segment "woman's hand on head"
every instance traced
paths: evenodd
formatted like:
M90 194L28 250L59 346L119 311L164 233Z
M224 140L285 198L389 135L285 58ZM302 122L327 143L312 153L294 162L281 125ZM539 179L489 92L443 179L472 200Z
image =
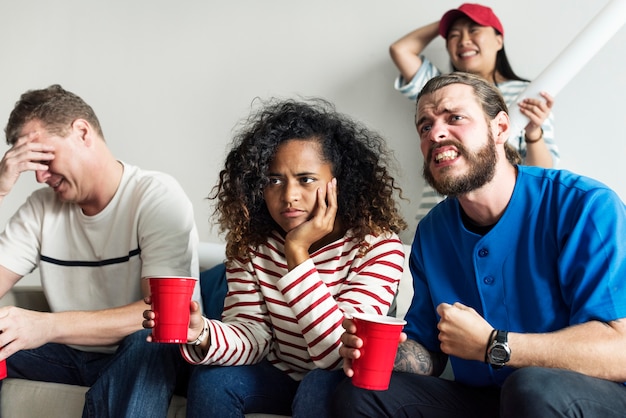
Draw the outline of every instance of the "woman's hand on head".
M301 238L302 232L298 231L301 227L306 233L306 239L312 244L318 241L331 233L334 229L336 216L338 208L337 199L337 189L336 185L337 181L334 177L327 185L325 189L321 188L317 190L317 196L316 205L310 219L298 227L294 229L295 233Z
M286 234L285 243L285 253L290 269L298 265L308 257L311 246L333 232L338 208L337 197L337 183L334 177L332 181L327 184L325 189L321 188L317 190L316 204L311 216L308 220ZM293 266L291 258L293 258Z

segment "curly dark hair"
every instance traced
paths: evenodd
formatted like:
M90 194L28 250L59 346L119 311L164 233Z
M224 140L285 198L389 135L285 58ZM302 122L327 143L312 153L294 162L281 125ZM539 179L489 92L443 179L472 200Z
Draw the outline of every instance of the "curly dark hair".
M354 240L362 243L366 234L376 235L389 231L398 232L406 228L406 223L400 214L394 196L395 191L402 199L402 191L389 172L388 165L392 156L381 136L343 114L338 113L333 105L324 99L315 98L301 101L272 99L261 103L261 107L250 115L234 138L231 149L227 156L224 169L220 171L218 184L212 190L209 199L217 199L214 215L218 220L220 232L226 232L226 255L229 260L237 257L247 259L249 248L256 248L266 241L271 232L280 229L271 217L264 200L263 191L268 182L268 169L279 145L288 140L315 140L320 144L325 162L329 162L338 185L338 218L346 229L350 230Z

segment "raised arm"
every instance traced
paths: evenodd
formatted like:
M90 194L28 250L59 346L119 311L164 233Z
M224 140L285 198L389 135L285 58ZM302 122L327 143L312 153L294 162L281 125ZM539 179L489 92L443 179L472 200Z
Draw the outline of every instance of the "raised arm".
M423 63L420 55L430 42L438 36L438 32L439 22L437 21L414 30L396 41L390 47L390 53L392 60L400 72L405 82L410 81L415 75Z
M549 119L550 113L554 103L553 97L546 93L541 92L542 99L534 98L527 98L520 102L519 106L522 113L530 119L525 129L525 133L526 153L525 164L530 165L548 168L554 167L554 158L549 144L554 144L553 131L545 132L543 126L552 127L545 124L552 122Z

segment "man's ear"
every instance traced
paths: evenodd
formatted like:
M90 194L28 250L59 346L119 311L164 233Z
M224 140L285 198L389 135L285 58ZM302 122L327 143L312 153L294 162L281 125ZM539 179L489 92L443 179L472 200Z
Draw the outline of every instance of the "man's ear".
M491 126L494 135L494 139L496 143L506 143L509 137L511 128L509 116L506 112L500 111L496 116L491 122Z
M76 119L71 123L72 132L76 134L83 141L84 141L86 145L91 145L93 139L93 130L90 125L86 120L82 119Z

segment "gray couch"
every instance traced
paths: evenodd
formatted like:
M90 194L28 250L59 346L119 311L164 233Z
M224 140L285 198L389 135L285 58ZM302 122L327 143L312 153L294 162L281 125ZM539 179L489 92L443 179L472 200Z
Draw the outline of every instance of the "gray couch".
M3 382L0 394L0 418L72 418L81 416L84 402L84 395L88 388L79 386L7 378ZM49 308L40 287L21 287L17 286L0 300L0 306L14 305L37 310L44 311ZM403 317L409 307L412 296L412 282L408 266L408 254L411 247L405 246L407 257L405 265L405 272L401 281L396 307L396 316ZM201 243L199 250L199 261L202 269L209 268L223 261L224 255L224 248L222 244ZM167 418L184 418L186 401L183 397L174 396L170 404ZM247 417L279 417L275 415L264 414L248 414Z

